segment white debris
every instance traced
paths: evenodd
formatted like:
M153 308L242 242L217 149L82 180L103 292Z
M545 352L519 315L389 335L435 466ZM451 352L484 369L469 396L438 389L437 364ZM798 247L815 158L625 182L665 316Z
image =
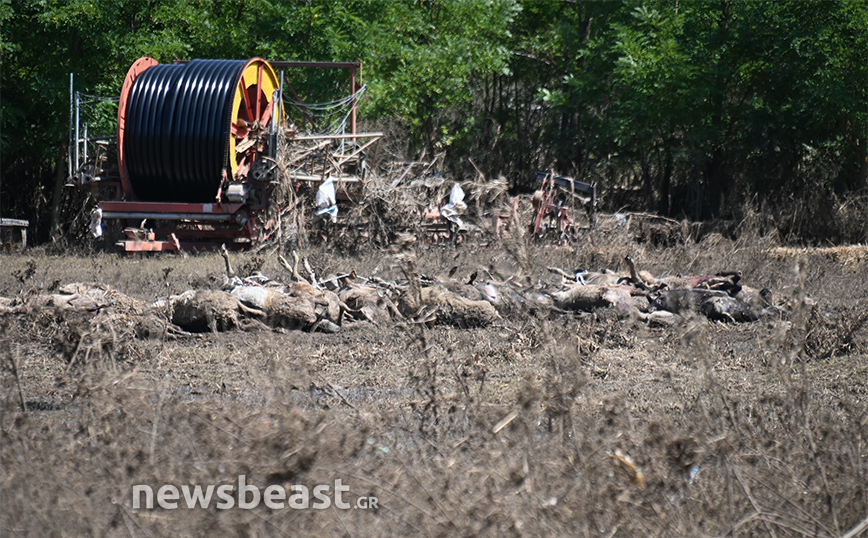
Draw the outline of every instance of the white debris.
M336 188L333 180L330 176L321 184L317 191L315 199L317 210L315 214L316 216L324 219L329 218L334 224L337 220L338 209L336 203Z
M97 206L92 210L91 215L91 223L90 227L91 233L95 239L103 236L103 230L102 219L103 213L100 207Z

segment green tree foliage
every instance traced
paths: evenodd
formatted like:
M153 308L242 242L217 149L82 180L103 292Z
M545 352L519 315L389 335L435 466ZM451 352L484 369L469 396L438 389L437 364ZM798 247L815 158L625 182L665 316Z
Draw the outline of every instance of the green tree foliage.
M379 17L367 19L366 32L369 39L364 56L370 64L369 77L374 101L371 112L379 116L387 115L401 118L409 124L419 142L428 145L447 145L454 139L456 126L448 121L447 114L472 102L473 90L470 83L473 78L488 73L503 73L507 71L508 52L505 41L510 25L520 8L514 0L412 1L399 1L387 2ZM462 131L465 126L459 125L456 130Z
M808 190L841 192L868 187L868 169L865 164L868 63L868 9L863 1L746 2L721 0L685 2L655 1L609 3L607 17L577 54L586 61L564 71L562 83L543 88L543 100L557 109L577 110L587 128L556 132L555 139L570 138L574 146L590 158L592 169L642 187L643 196L656 200L656 209L666 214L699 217L727 216L740 195L755 193L764 196Z
M2 211L37 220L44 239L49 202L65 176L69 72L76 72L78 90L97 95L118 95L127 68L142 55L169 62L176 58L243 58L259 56L274 60L362 61L369 92L362 113L374 121L390 119L408 127L411 151L447 150L447 163L454 174L475 173L470 161L490 177L504 175L518 188L531 188L535 170L550 168L601 184L610 203L694 218L733 216L744 198L780 204L786 198L843 196L868 189L868 7L864 0L631 0L602 2L585 0L159 0L40 0L15 2L0 0L0 53L2 57L1 143L3 188ZM304 99L321 100L347 92L347 74L339 70L290 70L286 77Z
M101 0L48 0L37 2L12 2L11 15L3 23L2 94L2 139L3 212L30 218L39 228L39 237L46 238L51 214L51 201L57 202L65 177L69 119L69 75L75 72L77 89L93 94L110 96L119 94L121 83L131 63L140 56L151 55L165 61L188 50L183 29L185 22L186 3L172 4L173 12L168 14L158 2L125 2Z
M244 58L256 56L282 60L363 61L372 89L368 110L373 117L393 116L411 127L419 144L441 144L455 135L440 116L471 98L469 78L478 73L505 71L508 52L502 42L518 6L513 0L459 0L423 2L380 0L327 1L231 0L124 1L120 0L46 0L29 2L0 3L3 60L2 89L3 209L38 221L44 239L51 198L65 179L69 73L75 72L77 89L94 95L118 95L127 69L138 57L151 56L164 63L177 58ZM302 97L314 101L348 89L346 72L293 70L287 76Z

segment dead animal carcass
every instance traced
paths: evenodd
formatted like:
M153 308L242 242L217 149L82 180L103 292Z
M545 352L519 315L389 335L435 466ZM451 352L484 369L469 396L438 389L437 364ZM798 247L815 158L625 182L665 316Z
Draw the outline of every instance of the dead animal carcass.
M208 290L189 290L177 296L171 296L168 301L171 308L170 320L176 325L189 332L214 332L231 330L240 326L241 318L240 314L241 308L239 300L224 291ZM154 306L158 308L167 306L165 301L158 301Z
M617 285L613 286L601 285L586 285L576 284L564 290L557 292L552 295L555 307L563 310L591 312L597 309L614 307L620 316L625 317L639 313L639 305L644 298L642 291L629 286Z
M450 325L462 328L477 327L486 327L501 318L492 304L484 300L471 300L451 292L443 287L435 286L418 289L407 288L400 297L398 307L401 313L406 317L417 320L421 318L439 324Z
M664 290L649 306L649 310L654 311L661 310L683 315L689 312L698 312L715 321L746 322L752 322L760 319L761 310L756 309L746 302L734 297L723 291L704 289L693 288L689 289Z

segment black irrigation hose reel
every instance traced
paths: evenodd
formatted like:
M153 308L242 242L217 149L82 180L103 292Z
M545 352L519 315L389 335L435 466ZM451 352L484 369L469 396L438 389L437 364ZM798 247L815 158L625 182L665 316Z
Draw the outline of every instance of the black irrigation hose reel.
M125 227L126 239L120 243L127 252L179 250L181 245L206 248L222 243L237 245L248 244L260 234L257 216L266 211L274 178L272 172L276 121L280 120L279 80L272 66L264 59L238 60L195 60L189 63L161 64L147 56L136 61L127 73L119 101L117 138L120 181L125 200L100 203L102 219L119 219Z

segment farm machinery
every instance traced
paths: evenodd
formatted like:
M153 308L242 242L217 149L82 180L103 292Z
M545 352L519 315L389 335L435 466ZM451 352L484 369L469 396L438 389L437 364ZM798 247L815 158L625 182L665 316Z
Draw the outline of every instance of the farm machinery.
M483 221L498 238L518 209L517 200L507 203L505 182L464 182L472 209L466 205L462 188L454 185L447 199L441 199L443 179L435 169L439 155L431 162L392 163L397 178L387 183L366 178L366 151L382 137L382 133L356 133L356 104L366 89L361 83L361 63L347 62L269 62L263 59L177 61L166 65L146 56L131 64L118 97L103 99L75 92L73 76L70 81L70 130L69 185L91 193L98 202L90 214L91 235L104 237L127 253L213 249L223 244L236 249L254 248L267 242L295 236L304 225L296 217L311 208L318 228L346 229L388 227L391 232L420 230L434 243L456 243ZM592 223L596 199L596 185L541 172L536 176L541 185L534 197L530 240L574 240L580 228L567 212L580 199L588 205ZM311 68L349 70L350 95L329 103L305 104L285 77L285 70ZM101 107L102 119L117 117L113 134L95 135L93 112ZM337 221L337 204L349 202L348 222ZM423 190L438 199L427 206L418 204ZM289 120L290 112L301 122L304 130ZM385 218L384 210L407 214ZM406 222L418 213L422 222ZM414 189L419 182L432 188Z
M568 196L581 201L587 208L590 224L594 225L597 202L596 183L588 183L565 177L557 176L549 172L537 172L537 179L540 183L539 189L535 191L532 198L533 212L533 220L529 229L531 240L536 241L546 238L554 238L558 243L576 239L579 231L578 223L568 213L566 200Z
M134 62L126 75L119 98L101 100L117 102L117 128L112 136L92 136L83 117L98 99L74 91L74 78L70 82L70 186L91 190L99 201L91 216L91 232L100 237L107 221L118 221L123 234L116 244L128 253L213 248L225 244L240 250L270 239L280 227L279 214L294 202L294 191L303 182L361 182L364 175L364 150L379 139L380 133L357 134L355 108L365 86L360 87L361 63L313 62L269 62L259 57L248 60L197 60L167 64L145 57ZM284 82L284 69L319 68L347 69L350 74L350 96L332 105L325 132L302 136L294 126L286 124L285 100L300 107L306 119L326 109L301 103L293 86Z

